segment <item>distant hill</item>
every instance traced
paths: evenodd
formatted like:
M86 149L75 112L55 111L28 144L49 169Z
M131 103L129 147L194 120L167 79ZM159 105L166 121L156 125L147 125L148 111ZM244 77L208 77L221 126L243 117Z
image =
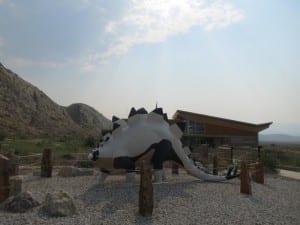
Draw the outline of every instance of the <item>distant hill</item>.
M298 136L294 136L282 134L260 134L259 136L259 140L260 142L277 143L289 143L300 144L300 137Z
M99 135L100 129L109 127L109 120L89 106L81 104L78 111L84 115L77 118L74 112L76 112L77 106L72 105L66 108L57 104L53 101L44 93L36 87L19 77L18 75L7 69L0 63L0 130L5 132L10 136L16 136L20 135L30 137L48 137L59 138L63 137L70 138L83 137L89 135Z
M80 103L76 103L66 107L66 109L68 113L74 122L80 126L85 129L92 130L96 130L96 132L101 133L101 131L106 130L110 130L112 129L112 125L111 121L107 119L100 113L93 108L85 104Z

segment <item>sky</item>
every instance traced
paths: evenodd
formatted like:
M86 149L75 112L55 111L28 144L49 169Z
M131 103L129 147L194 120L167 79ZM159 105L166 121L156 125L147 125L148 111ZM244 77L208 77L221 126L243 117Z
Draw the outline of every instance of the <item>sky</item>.
M109 118L113 115L126 118L131 107L144 107L150 111L158 104L171 118L177 109L253 123L273 122L272 126L264 133L284 133L292 135L300 135L300 105L299 101L300 77L300 0L123 0L55 0L51 1L39 0L16 1L12 0L0 0L0 62L43 91L58 104L65 106L80 102L90 105Z

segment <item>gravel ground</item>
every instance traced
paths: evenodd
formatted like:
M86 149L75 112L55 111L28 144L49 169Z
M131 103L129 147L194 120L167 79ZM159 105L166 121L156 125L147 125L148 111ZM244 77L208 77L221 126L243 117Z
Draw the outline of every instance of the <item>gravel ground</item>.
M300 181L288 179L273 175L269 175L265 177L266 185L252 183L252 196L243 195L239 193L239 178L221 183L210 183L197 180L181 171L179 176L173 176L167 171L168 183L154 184L154 206L153 217L145 218L138 215L138 194L139 190L138 175L136 185L124 184L125 176L110 176L103 187L97 185L98 176L91 176L68 178L63 178L55 176L51 178L41 178L28 175L24 178L23 189L31 192L38 201L43 202L47 192L63 190L71 194L74 198L80 214L62 218L50 218L40 212L40 206L26 213L8 213L0 210L0 225L50 224L73 225L98 224L154 224L186 224L250 224L279 224L300 225Z

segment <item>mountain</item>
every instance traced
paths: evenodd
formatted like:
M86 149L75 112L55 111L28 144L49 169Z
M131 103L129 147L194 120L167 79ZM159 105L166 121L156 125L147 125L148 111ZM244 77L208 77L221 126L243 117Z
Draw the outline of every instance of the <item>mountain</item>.
M277 143L289 143L300 144L300 136L294 136L282 134L260 134L259 136L259 140L260 142Z
M101 133L101 131L106 130L110 130L112 129L112 125L111 121L107 119L100 113L93 108L85 104L81 103L76 103L66 107L66 109L68 113L74 122L83 128L90 130L96 130L96 132Z
M69 116L69 111L73 112L71 105L71 110L57 104L53 101L44 93L36 87L19 77L18 75L7 69L0 63L0 130L5 132L10 136L16 136L20 135L28 137L42 137L63 138L61 137L72 138L83 137L89 135L99 135L99 126L106 128L109 120L95 110L85 104L83 108L88 108L83 112L87 111L91 113L85 113L84 123L77 119L72 112ZM92 124L96 120L93 118L98 118L98 123ZM101 120L105 124L101 125Z

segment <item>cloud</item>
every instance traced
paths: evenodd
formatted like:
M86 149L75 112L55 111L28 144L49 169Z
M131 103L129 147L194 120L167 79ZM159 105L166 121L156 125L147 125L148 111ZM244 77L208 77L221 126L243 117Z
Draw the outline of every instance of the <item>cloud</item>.
M214 0L210 1L206 0L167 0L163 1L159 0L131 0L129 7L122 18L118 20L113 20L108 22L105 29L106 34L113 40L107 50L98 56L103 59L116 55L122 55L135 45L146 43L157 43L162 42L175 35L188 32L193 27L200 26L206 31L210 31L216 29L224 29L232 24L240 21L244 18L244 14L242 10L236 8L232 5L220 0Z

